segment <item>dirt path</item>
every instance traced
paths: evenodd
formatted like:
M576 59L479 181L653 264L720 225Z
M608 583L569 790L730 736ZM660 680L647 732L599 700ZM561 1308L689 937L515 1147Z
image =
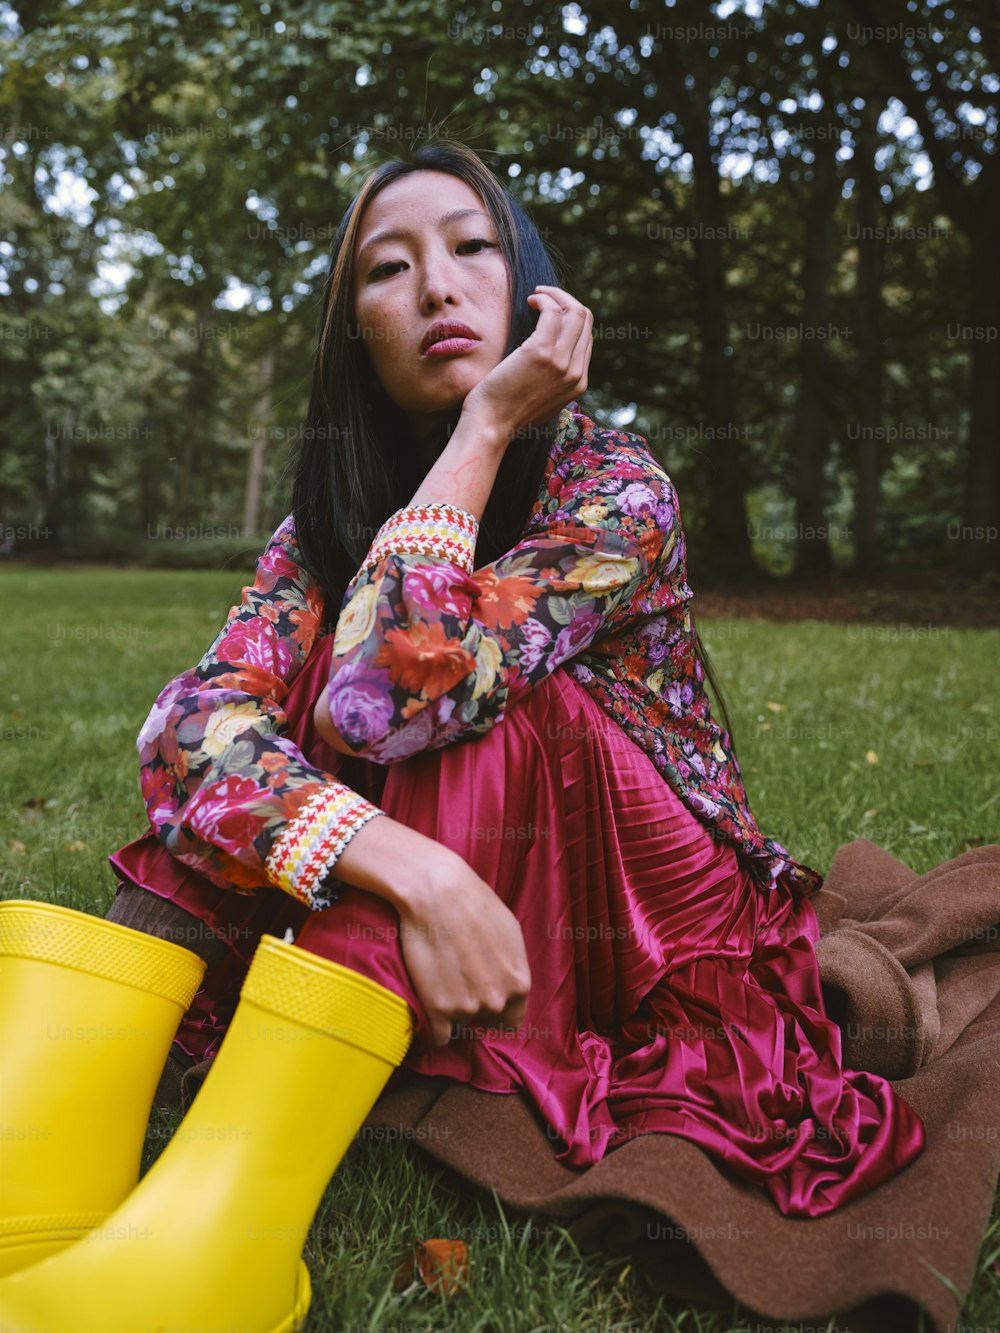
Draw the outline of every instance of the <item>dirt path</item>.
M842 622L871 622L925 625L1000 627L1000 584L991 590L985 583L972 587L953 574L932 576L915 573L893 573L869 580L837 575L825 580L794 581L784 580L746 587L699 586L693 581L695 614L707 619L726 616L785 621L812 619Z

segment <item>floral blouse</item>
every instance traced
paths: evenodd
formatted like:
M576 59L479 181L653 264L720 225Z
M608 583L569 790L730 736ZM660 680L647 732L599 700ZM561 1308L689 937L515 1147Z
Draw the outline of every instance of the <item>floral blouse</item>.
M351 752L384 766L492 729L521 697L562 664L646 752L678 796L717 836L731 842L760 885L783 882L811 892L822 878L761 833L753 818L729 735L713 721L688 605L684 535L675 488L640 436L597 424L572 403L562 411L540 490L522 537L510 552L477 569L473 560L479 523L472 514L446 503L399 508L379 529L361 567L346 590L336 626L327 692L332 721ZM221 886L247 893L273 883L316 910L329 905L344 888L334 875L336 861L354 833L383 811L332 775L311 765L285 734L282 700L322 633L324 593L302 566L291 515L280 525L258 562L256 578L199 664L171 681L157 698L139 736L142 787L152 826L170 853Z

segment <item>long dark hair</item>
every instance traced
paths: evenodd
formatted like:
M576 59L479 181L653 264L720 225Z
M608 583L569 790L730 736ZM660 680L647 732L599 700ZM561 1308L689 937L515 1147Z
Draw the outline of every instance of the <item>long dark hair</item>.
M538 284L563 285L554 260L531 219L475 152L454 139L422 143L409 159L385 162L367 177L342 217L333 241L307 416L295 462L292 507L303 564L325 589L325 629L333 632L344 595L383 521L412 498L426 474L407 417L379 386L354 320L354 246L366 206L390 183L419 169L452 173L478 193L493 222L511 283L511 321L505 357L528 338L539 317L525 302ZM558 415L508 445L480 524L476 552L477 567L493 562L517 544L530 516L554 441ZM718 698L726 729L731 732L728 710L710 661L694 631L704 670ZM442 429L447 434L458 419L460 407Z
M390 182L417 170L433 170L453 174L477 192L493 222L510 279L511 319L505 357L528 338L539 316L525 301L538 284L562 285L554 263L533 222L474 151L457 141L423 142L409 159L386 162L369 174L343 216L333 242L307 417L294 467L293 513L304 564L325 589L327 629L333 629L347 587L365 557L378 528L397 509L407 504L427 473L406 416L388 397L378 382L354 321L354 248L364 209ZM491 563L516 545L527 523L554 441L558 416L524 432L507 447L479 528L476 565ZM460 407L441 430L448 434L460 415Z

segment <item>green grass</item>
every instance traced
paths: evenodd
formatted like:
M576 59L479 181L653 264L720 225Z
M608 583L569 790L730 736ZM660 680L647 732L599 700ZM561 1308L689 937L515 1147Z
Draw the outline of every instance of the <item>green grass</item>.
M837 846L859 835L870 838L920 872L978 842L995 840L1000 813L995 760L1000 729L994 684L1000 631L806 622L791 624L731 619L704 622L701 631L727 691L743 771L758 823L796 856L826 873ZM104 915L116 883L105 857L146 828L134 741L153 699L168 679L197 660L214 636L250 571L204 572L76 570L56 572L0 569L4 628L0 698L0 897L37 898ZM492 1197L474 1195L407 1141L358 1139L327 1190L304 1250L315 1288L307 1333L330 1330L593 1331L658 1329L726 1333L755 1326L757 1319L734 1304L728 1311L706 1312L654 1297L633 1268L605 1257L580 1257L565 1229L544 1218L507 1215ZM437 1235L468 1240L473 1262L468 1289L449 1301L424 1291L393 1293L392 1273L416 1241ZM1000 1214L995 1210L962 1316L964 1325L988 1327L1000 1305ZM174 1114L157 1110L150 1122L143 1165L148 1167L179 1121Z

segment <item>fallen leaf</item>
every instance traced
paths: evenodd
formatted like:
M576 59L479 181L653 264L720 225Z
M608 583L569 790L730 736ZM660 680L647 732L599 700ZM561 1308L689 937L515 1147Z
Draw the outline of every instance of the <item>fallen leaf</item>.
M877 753L872 750L867 751L865 756L866 762L870 765L874 765L878 764L879 760Z
M88 851L88 844L78 839L75 839L67 844L67 849L73 852Z
M421 1278L429 1289L439 1294L451 1296L461 1289L468 1274L469 1250L465 1241L437 1238L418 1242L417 1264Z
M873 809L866 810L863 815L863 818L868 819L872 818L876 816L878 812L877 808L871 808Z
M12 840L8 842L8 849L15 855L21 856L26 854L27 849L25 844L18 840Z
M784 711L784 705L776 702L767 702L765 706L772 712L777 713Z
M771 724L767 722L761 722L759 725L759 731L769 731L771 728Z

